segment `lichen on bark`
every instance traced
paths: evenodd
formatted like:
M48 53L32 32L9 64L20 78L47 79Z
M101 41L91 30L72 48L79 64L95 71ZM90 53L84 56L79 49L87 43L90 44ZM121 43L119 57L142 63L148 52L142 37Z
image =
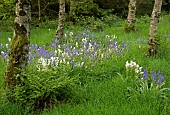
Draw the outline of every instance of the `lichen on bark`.
M21 80L20 81L21 74L21 70L26 68L28 60L29 45L30 39L30 29L31 11L31 0L16 0L16 15L14 23L14 32L11 43L10 44L9 60L6 71L5 75L4 84L4 88L12 90L15 86L20 84Z
M59 39L63 37L64 29L65 13L65 0L58 0L60 1L59 6L60 7L59 10L59 14L58 25L56 33L56 38Z
M156 42L158 41L157 38L157 32L159 20L161 14L162 0L155 0L154 7L152 12L150 24L150 28L148 40L148 51L150 56L152 56L156 55L158 47L157 43L158 44L160 44Z
M136 14L136 0L130 0L129 3L128 8L129 8L127 20L127 24L125 28L126 33L127 32L136 31L135 25L135 21L136 19L135 20Z

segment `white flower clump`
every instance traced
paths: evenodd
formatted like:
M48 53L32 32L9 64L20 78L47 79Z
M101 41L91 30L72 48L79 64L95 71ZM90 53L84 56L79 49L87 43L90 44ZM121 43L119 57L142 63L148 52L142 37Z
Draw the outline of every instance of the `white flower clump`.
M68 64L66 65L70 64L69 61L68 61L64 58L60 59L59 57L52 57L49 59L48 59L41 57L42 58L38 59L38 62L37 67L38 71L46 71L48 69L53 68L57 68L59 64Z
M131 59L130 64L127 60L125 66L128 72L128 70L134 70L136 74L141 74L142 75L143 74L142 70L142 66L141 68L135 61L134 63Z

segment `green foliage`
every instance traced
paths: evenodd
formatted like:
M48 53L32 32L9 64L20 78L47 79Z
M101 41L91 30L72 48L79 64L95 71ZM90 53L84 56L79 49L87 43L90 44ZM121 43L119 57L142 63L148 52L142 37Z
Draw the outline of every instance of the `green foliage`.
M102 22L104 22L107 27L117 27L122 25L122 21L124 21L119 17L118 16L111 14L107 14L109 15L103 15L103 17L101 17Z
M92 16L93 17L85 16L81 16L81 17L77 19L77 25L80 25L82 27L87 28L94 31L103 31L104 28L113 26L116 27L117 27L123 24L120 23L122 23L122 19L114 15L106 15L100 18L96 18Z
M93 16L99 16L101 12L97 4L92 1L94 0L82 0L84 1L79 1L78 4L77 9L77 13L78 15Z
M105 25L105 23L99 19L92 16L93 17L87 17L81 16L81 18L77 19L77 21L79 25L91 30L96 31L102 31L104 29Z
M157 43L158 52L158 56L161 58L165 58L168 57L169 54L168 53L170 50L169 39L169 35L164 34L164 35L157 37L156 43Z
M1 0L0 3L0 12L1 12L0 16L0 20L2 20L13 19L15 12L15 7L14 0Z
M126 33L127 31L129 33L130 32L134 32L138 30L135 28L135 24L130 25L126 24L124 29Z
M31 70L33 71L28 71L25 73L23 73L24 78L21 78L22 82L23 83L15 87L14 92L12 95L15 97L15 101L19 103L21 103L21 105L29 109L39 109L48 108L54 105L58 106L62 100L63 101L67 100L72 97L72 92L71 87L75 85L76 81L76 77L72 78L71 78L67 75L61 75L56 71L49 70L45 71L35 71Z

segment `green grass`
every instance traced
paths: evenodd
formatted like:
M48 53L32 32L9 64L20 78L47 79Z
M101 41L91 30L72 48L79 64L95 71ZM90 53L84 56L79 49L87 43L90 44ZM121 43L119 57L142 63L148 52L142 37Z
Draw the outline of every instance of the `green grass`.
M130 114L148 115L152 114L155 115L170 114L170 104L169 106L170 99L166 100L158 98L151 93L148 93L144 95L133 94L129 100L127 92L127 87L133 84L128 82L123 82L121 78L117 73L120 73L125 78L125 64L128 59L128 61L132 60L136 62L145 69L149 71L155 70L156 71L160 70L165 78L166 83L166 87L170 87L170 61L169 59L170 55L169 51L170 41L165 41L167 46L162 46L161 53L156 57L149 57L145 55L147 51L147 42L138 42L138 39L141 38L147 41L149 29L149 23L145 23L144 19L138 19L136 26L138 29L138 31L134 33L124 33L124 25L122 21L122 27L108 27L104 28L104 33L108 35L117 35L116 41L130 41L129 52L122 57L116 57L112 60L103 63L107 65L103 70L97 67L95 71L100 73L97 77L95 72L91 75L94 79L88 79L87 80L88 76L83 76L85 80L84 84L73 87L75 94L71 100L62 103L57 106L50 109L41 111L40 114L45 115L80 115L78 114L87 115L112 115L116 114L121 115L132 115ZM0 84L1 88L0 99L0 114L9 115L21 115L30 113L27 110L22 108L19 104L13 103L8 102L5 98L2 98L3 92L2 83L5 70L5 66L4 61L0 58ZM43 45L48 44L55 35L55 29L53 23L46 26L44 24L38 28L33 28L31 32L31 42L39 45ZM170 39L170 27L168 21L168 16L163 16L160 21L158 29L158 36L165 36ZM7 38L11 37L12 33L3 31L0 35L0 43L7 44ZM64 31L70 31L74 32L82 30L82 27L75 26L74 28L69 27ZM100 32L95 32L103 42L104 41ZM93 80L98 77L99 78L105 76L107 79ZM113 73L109 71L114 71L114 75Z

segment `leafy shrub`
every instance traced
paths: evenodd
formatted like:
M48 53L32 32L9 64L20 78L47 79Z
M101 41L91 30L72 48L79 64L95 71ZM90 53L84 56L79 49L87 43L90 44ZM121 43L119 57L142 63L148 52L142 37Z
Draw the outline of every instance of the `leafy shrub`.
M0 20L7 20L8 19L13 20L14 14L15 14L14 9L15 11L15 5L13 0L7 0L9 1L3 0L1 0L0 3L0 12L1 12L0 16Z
M70 98L73 94L71 90L71 88L76 82L76 78L71 78L67 75L59 75L57 71L48 70L46 71L27 71L27 73L23 73L24 77L20 80L22 80L22 83L19 85L15 87L14 92L15 101L20 103L25 107L28 109L40 109L47 108L53 105L57 105L62 101L64 101Z
M105 25L103 21L102 21L98 18L92 17L94 16L90 17L86 16L81 16L81 18L77 18L77 19L76 23L77 21L79 25L85 27L87 29L89 29L95 31L100 31L104 29Z
M113 26L118 27L116 26L121 26L122 24L122 19L119 17L115 15L111 14L109 15L105 15L101 18L102 20L105 24L106 25L110 27Z

